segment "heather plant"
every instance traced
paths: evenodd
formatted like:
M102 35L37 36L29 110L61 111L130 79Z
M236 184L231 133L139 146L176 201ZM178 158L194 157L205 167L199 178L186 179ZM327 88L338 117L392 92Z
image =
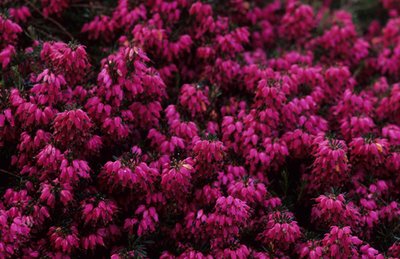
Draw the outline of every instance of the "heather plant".
M0 258L261 258L400 258L400 0L367 0L363 1L237 0L218 1L204 0L30 0L2 0L0 4L0 219Z

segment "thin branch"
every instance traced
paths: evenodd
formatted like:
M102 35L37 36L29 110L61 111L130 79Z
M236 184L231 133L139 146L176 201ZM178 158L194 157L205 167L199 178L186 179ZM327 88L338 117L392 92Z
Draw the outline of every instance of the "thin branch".
M27 4L34 10L38 13L45 19L51 22L64 32L64 34L68 36L72 42L74 39L74 38L71 33L69 33L67 29L64 27L58 22L57 21L50 17L46 17L34 4L28 1L27 0Z
M58 41L56 40L60 40L59 38L54 36L50 33L49 33L44 29L41 28L43 27L39 24L33 24L35 25L31 27L35 30L34 31L41 35L53 40Z
M21 177L15 174L5 170L4 169L0 169L0 172L4 173L17 178L21 179Z
M80 8L84 8L93 9L91 10L95 9L104 11L108 11L110 9L106 7L101 5L97 5L90 3L86 4L82 3L77 3L75 4L71 4L71 7Z

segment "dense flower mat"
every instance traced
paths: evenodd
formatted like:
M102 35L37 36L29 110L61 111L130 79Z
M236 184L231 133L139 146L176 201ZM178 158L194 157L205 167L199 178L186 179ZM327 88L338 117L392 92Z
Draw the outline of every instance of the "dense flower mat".
M400 258L400 4L399 0L353 1L137 0L102 1L98 0L2 0L0 20L0 258L341 258ZM356 3L364 3L365 9L357 8Z

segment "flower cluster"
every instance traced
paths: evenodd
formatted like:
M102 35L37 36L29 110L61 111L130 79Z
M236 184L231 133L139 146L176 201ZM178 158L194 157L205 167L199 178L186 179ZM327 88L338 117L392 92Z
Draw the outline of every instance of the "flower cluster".
M235 0L217 1L189 0L135 0L101 1L49 0L17 1L3 0L0 4L0 201L0 258L332 258L400 258L400 21L400 2L396 0L370 0L374 15L361 24L360 7L352 6L366 1Z

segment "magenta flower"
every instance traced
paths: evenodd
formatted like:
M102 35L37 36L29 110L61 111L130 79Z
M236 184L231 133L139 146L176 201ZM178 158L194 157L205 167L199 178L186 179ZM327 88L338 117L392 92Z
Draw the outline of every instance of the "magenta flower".
M31 14L29 8L26 6L20 6L22 7L14 8L10 8L9 11L10 16L15 22L20 23L26 23L27 21L31 16Z
M55 140L65 145L68 143L75 142L80 143L84 142L88 138L88 134L92 126L92 122L85 112L79 109L73 110L58 114L55 118L54 123L54 136Z
M85 224L92 224L96 225L96 223L106 224L110 223L117 212L118 209L116 203L111 200L101 200L99 201L92 198L86 201L82 202L82 213Z
M4 69L8 66L11 61L12 57L15 53L15 49L12 45L8 45L7 47L0 51L0 62L2 66L3 70Z
M338 225L351 225L354 229L358 226L360 219L360 214L358 210L354 205L346 203L343 193L336 196L333 195L327 196L322 195L315 199L316 205L313 206L311 214L313 221L320 225L328 227Z
M290 245L294 244L301 235L300 229L297 224L297 222L292 219L292 215L290 213L277 211L268 215L266 219L266 225L263 231L258 235L257 239L261 240L265 244L272 243L279 247L283 249L287 249Z
M58 250L66 253L70 253L75 249L79 248L79 239L77 235L77 229L75 226L69 227L71 228L55 227L54 226L49 229L48 235L50 236L51 245Z
M311 178L316 179L320 179L309 183L309 188L316 190L326 190L327 186L321 183L328 183L332 186L341 186L344 182L348 176L348 173L350 169L349 160L347 154L348 150L346 145L344 141L335 139L328 139L323 135L319 135L313 140L314 148L313 155L315 159L313 163L312 170L310 175L305 175L304 178L311 180Z
M57 42L53 43L44 43L41 53L41 58L48 64L55 68L58 73L62 73L66 79L68 83L74 84L81 81L84 77L90 66L85 48L83 45L70 46L62 42Z
M185 194L189 193L191 186L191 179L194 172L194 161L190 158L186 158L186 159L179 161L172 160L170 163L165 164L162 172L161 179L161 185L165 192L167 196L172 199L179 199L178 197L184 198Z
M244 202L231 196L226 197L220 197L216 202L215 208L215 212L209 215L206 222L207 226L207 232L212 235L216 236L215 245L221 245L224 243L229 242L233 239L239 235L240 231L246 224L249 217L249 206Z
M5 19L2 15L0 18L0 38L1 42L0 47L5 47L7 44L15 42L18 36L18 34L22 32L22 28L16 23L8 19Z

